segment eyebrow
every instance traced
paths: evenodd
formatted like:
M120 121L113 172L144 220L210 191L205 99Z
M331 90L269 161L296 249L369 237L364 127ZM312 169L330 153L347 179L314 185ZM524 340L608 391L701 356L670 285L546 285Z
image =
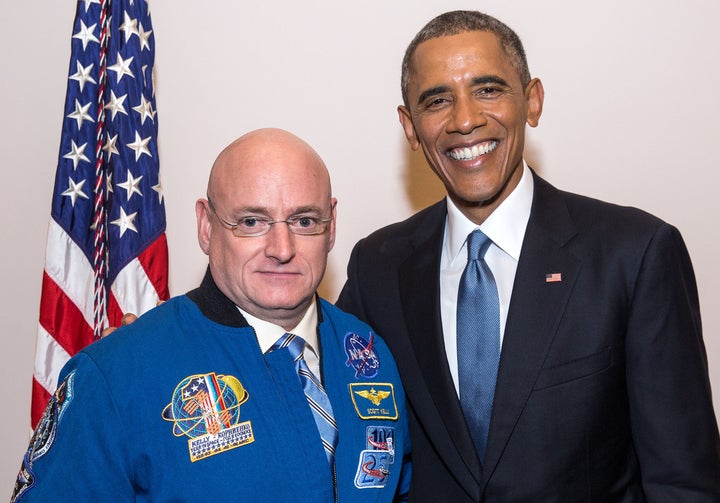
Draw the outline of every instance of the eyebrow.
M427 100L428 98L448 92L450 90L448 86L437 86L426 90L422 92L418 98L417 103L420 104Z
M507 82L501 77L494 75L484 75L482 76L474 77L470 83L474 86L491 84L495 84L503 86L508 86ZM417 101L418 105L422 103L427 99L450 91L450 87L445 85L440 85L428 89L421 93Z
M485 76L474 77L472 81L473 85L496 84L503 86L508 86L507 81L500 77L495 75L489 75Z
M260 214L269 216L271 212L269 208L252 206L237 207L233 212L235 214ZM321 214L323 210L315 205L309 205L293 208L290 212L290 216L299 214L314 213Z

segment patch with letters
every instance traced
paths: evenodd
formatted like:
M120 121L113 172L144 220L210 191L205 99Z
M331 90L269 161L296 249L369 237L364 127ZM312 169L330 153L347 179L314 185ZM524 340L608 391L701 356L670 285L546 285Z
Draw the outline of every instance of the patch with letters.
M360 489L375 488L381 488L385 487L390 471L390 465L394 462L388 450L363 450L360 454L360 459L354 482L355 486Z
M383 450L389 453L389 461L391 464L394 460L395 450L395 430L393 427L375 426L368 426L366 429L366 450Z
M188 447L191 461L193 462L254 442L251 421L240 422L240 406L249 400L249 394L237 378L229 375L219 375L212 372L205 374L197 374L186 377L175 388L171 401L162 412L162 418L173 423L173 434L178 437L189 436Z
M23 459L22 465L16 480L10 502L15 503L21 496L35 485L36 477L32 469L34 463L48 452L55 442L59 422L73 399L73 385L76 371L72 371L62 382L50 399L30 441L30 445Z
M398 411L394 391L394 387L392 383L349 383L351 399L358 415L362 419L373 419L398 420Z
M372 379L378 375L380 368L380 361L374 348L375 336L373 332L369 332L369 339L366 339L359 334L350 332L344 337L344 346L347 357L346 366L354 368L356 378L362 377L368 379Z

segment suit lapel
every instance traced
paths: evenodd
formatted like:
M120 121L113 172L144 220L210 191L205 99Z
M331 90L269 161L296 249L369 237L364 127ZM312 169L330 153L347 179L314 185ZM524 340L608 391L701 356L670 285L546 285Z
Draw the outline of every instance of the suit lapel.
M485 462L484 486L491 476L528 400L564 311L581 265L579 258L564 250L563 246L575 235L576 231L559 191L535 175L533 204L517 269L504 337ZM561 280L546 281L546 274L561 274Z
M478 493L481 468L459 404L447 361L442 332L439 295L439 268L446 209L445 204L441 204L423 231L416 234L407 260L398 268L400 293L405 323L413 352L418 364L417 375L411 377L415 383L422 382L425 386L416 386L406 391L416 394L410 399L420 421L426 429L438 453L470 495L476 497Z

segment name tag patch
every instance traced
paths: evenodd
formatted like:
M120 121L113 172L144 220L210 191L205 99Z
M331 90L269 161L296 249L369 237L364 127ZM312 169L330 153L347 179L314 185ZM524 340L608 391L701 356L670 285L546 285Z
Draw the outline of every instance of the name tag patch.
M349 387L351 399L357 413L360 418L366 420L373 419L398 420L398 411L394 391L394 387L392 383L350 383Z

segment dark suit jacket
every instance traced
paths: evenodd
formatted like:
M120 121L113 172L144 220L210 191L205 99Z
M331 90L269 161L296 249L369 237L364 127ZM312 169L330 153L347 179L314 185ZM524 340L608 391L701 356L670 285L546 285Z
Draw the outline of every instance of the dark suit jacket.
M377 231L355 245L348 268L348 279L337 304L368 322L387 341L397 360L411 409L413 465L412 501L438 502L720 502L720 443L711 397L695 280L688 252L677 229L640 210L621 207L560 191L535 175L534 199L518 266L504 336L486 456L482 464L478 461L462 414L445 355L439 308L439 265L446 209L444 200L402 222ZM561 273L561 281L545 282L548 273Z

